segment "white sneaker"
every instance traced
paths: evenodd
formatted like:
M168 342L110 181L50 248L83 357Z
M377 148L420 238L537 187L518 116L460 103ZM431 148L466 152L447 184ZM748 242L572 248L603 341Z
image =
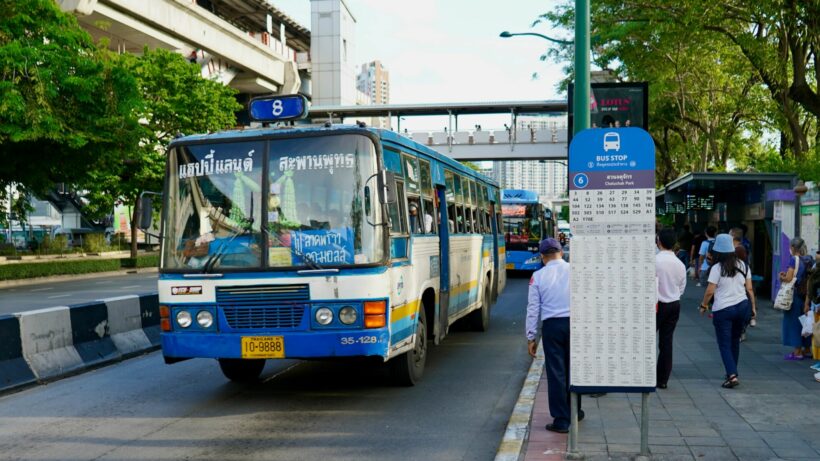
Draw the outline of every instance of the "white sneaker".
M702 286L700 282L697 282L696 285L696 287L700 287Z
M814 374L814 379L818 382L820 382L820 372Z
M755 318L752 318L750 321L750 326L752 327L756 327L757 323Z

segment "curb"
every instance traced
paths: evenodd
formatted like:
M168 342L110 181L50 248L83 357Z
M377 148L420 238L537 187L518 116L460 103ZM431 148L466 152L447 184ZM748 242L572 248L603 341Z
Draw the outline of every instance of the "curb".
M537 390L544 367L544 355L540 340L536 356L533 360L518 399L509 420L502 440L495 457L495 461L517 461L522 458L524 443L527 438Z
M63 306L0 316L0 335L3 339L0 349L0 392L6 391L34 383L44 383L158 348L160 342L158 297L156 293L113 298L70 306Z
M83 280L121 275L124 276L136 273L153 273L158 272L158 268L150 267L152 268L126 269L116 271L96 272L84 274L64 275L60 275L52 276L0 281L0 289L5 288L30 285L53 282L57 282L77 280Z

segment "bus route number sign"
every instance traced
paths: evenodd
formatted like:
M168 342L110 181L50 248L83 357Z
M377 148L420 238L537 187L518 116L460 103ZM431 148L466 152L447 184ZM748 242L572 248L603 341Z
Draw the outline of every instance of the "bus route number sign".
M251 100L249 106L251 118L256 121L263 121L273 122L305 118L308 112L308 106L306 98L301 95L288 95L284 96L259 98Z

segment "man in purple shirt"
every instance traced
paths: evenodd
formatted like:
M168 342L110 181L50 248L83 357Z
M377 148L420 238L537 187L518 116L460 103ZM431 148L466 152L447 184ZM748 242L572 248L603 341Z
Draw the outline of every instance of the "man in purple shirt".
M526 322L526 334L528 342L528 350L532 358L536 356L538 331L540 325L548 384L548 401L553 422L545 426L548 431L567 433L570 425L569 363L570 347L570 326L569 322L570 310L570 266L563 258L563 252L560 243L551 237L540 241L539 250L544 266L533 274L529 286ZM583 412L579 411L579 422L583 417Z

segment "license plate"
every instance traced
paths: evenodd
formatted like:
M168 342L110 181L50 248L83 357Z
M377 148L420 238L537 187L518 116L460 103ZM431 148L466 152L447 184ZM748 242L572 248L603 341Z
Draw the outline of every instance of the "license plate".
M248 358L257 359L266 358L285 358L284 338L281 336L266 336L264 337L241 337L241 358Z
M510 263L506 264L506 269L508 269L513 270L515 266L514 265L513 263Z

